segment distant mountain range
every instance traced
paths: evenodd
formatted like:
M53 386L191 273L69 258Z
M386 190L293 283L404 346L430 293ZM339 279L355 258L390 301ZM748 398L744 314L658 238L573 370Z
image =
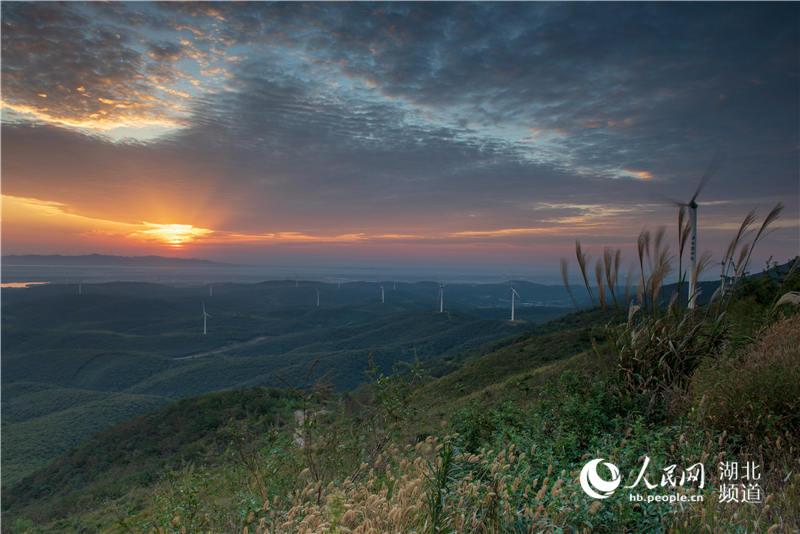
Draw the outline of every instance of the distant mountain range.
M157 267L196 266L233 266L229 264L200 259L172 258L152 255L146 256L135 256L134 257L94 254L87 255L10 255L2 256L2 265L36 265L59 266L149 266Z

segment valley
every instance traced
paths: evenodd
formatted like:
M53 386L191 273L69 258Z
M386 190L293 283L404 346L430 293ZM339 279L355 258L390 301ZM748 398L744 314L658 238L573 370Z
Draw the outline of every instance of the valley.
M570 311L563 307L520 305L516 316L524 321L512 323L502 318L509 315L508 285L450 285L446 287L447 307L439 314L437 283L357 283L333 284L292 280L245 284L215 284L211 286L176 286L138 282L118 282L98 284L53 284L3 290L2 326L3 428L3 485L11 484L97 432L149 410L185 398L209 392L257 386L283 387L282 379L299 380L314 362L319 373L329 374L337 391L352 390L365 381L370 357L386 373L402 360L426 362L456 355L486 343L520 333L530 324L541 323ZM525 295L542 300L564 298L563 289L522 282L515 284ZM206 336L202 330L202 305L209 311ZM380 286L387 287L385 302L380 302Z

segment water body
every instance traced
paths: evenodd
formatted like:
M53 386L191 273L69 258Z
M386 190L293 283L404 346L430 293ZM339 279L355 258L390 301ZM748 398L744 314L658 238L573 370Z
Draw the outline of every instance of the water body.
M45 285L51 283L48 281L41 282L43 281L33 282L30 281L26 282L15 282L1 283L0 288L27 288L32 286L41 285Z

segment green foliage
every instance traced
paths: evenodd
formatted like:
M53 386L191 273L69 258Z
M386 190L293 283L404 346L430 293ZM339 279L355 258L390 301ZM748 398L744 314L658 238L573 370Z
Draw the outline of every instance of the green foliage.
M155 498L156 518L156 524L167 532L178 534L185 531L196 532L201 531L208 527L207 517L201 513L199 496L202 488L208 484L208 474L190 468L180 472L170 471L166 473L164 486L166 491L156 494Z
M427 477L428 486L426 494L426 501L428 518L427 525L427 532L434 533L442 532L442 520L448 484L455 478L453 471L454 447L451 441L445 441L436 459L428 464L430 473Z
M415 408L410 402L420 386L421 378L420 363L416 356L413 365L402 362L395 366L392 374L386 375L379 370L370 356L370 368L367 375L370 380L373 410L371 416L380 418L379 425L389 431L391 437L392 433L397 432L402 424L416 416ZM401 365L406 368L404 372L400 372Z
M16 534L24 534L35 531L35 523L31 520L24 517L18 517L13 520L11 527L11 531Z
M722 444L685 421L670 421L665 412L657 419L647 410L648 400L621 394L613 385L568 371L541 391L538 403L526 409L509 403L491 411L483 420L490 421L492 433L479 447L484 458L490 459L498 453L491 451L513 450L527 453L509 473L509 478L515 481L516 490L509 495L511 509L519 510L531 504L538 510L535 519L519 514L513 528L505 527L501 531L523 532L557 529L566 531L617 532L642 532L659 531L672 515L668 504L635 505L621 492L602 502L592 500L582 492L576 481L578 472L589 457L606 458L627 472L638 470L643 454L649 455L653 465L664 466L715 457L724 450ZM456 421L460 443L466 447L472 436L462 433ZM533 489L527 492L521 490L527 486Z
M330 532L334 533L339 532L339 527L345 512L344 501L344 496L340 493L333 493L328 499L326 505L326 513L330 523Z
M472 452L477 452L481 446L488 442L492 437L497 428L493 416L493 412L483 408L477 401L473 400L469 405L456 411L451 418L451 425L454 431L458 433L463 441L465 449Z

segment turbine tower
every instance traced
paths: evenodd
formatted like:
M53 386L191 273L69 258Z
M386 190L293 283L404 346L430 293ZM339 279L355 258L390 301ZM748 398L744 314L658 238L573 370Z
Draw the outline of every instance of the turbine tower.
M82 296L82 282L79 282L78 287L78 293L77 291L78 296Z
M690 254L690 265L688 295L688 309L694 309L696 302L697 266L696 261L697 239L697 212L698 204L695 202L699 194L715 171L718 165L718 157L715 155L705 173L701 178L693 195L689 201L684 203L673 200L673 203L682 208L688 208L691 233ZM681 229L679 225L678 231L679 239L681 234Z
M381 294L381 303L384 303L385 301L385 295L384 286L382 285L380 286Z
M440 304L439 313L443 313L443 304L444 284L440 282L439 286L439 290Z
M319 289L316 289L316 306L319 307L320 305L320 293Z
M209 285L209 297L213 297L213 286L211 285Z
M520 296L516 290L511 285L511 294L512 298L511 303L511 321L515 321L515 297L520 297Z
M211 315L206 312L205 305L203 301L202 306L203 328L203 335L207 335L207 318L211 317Z

